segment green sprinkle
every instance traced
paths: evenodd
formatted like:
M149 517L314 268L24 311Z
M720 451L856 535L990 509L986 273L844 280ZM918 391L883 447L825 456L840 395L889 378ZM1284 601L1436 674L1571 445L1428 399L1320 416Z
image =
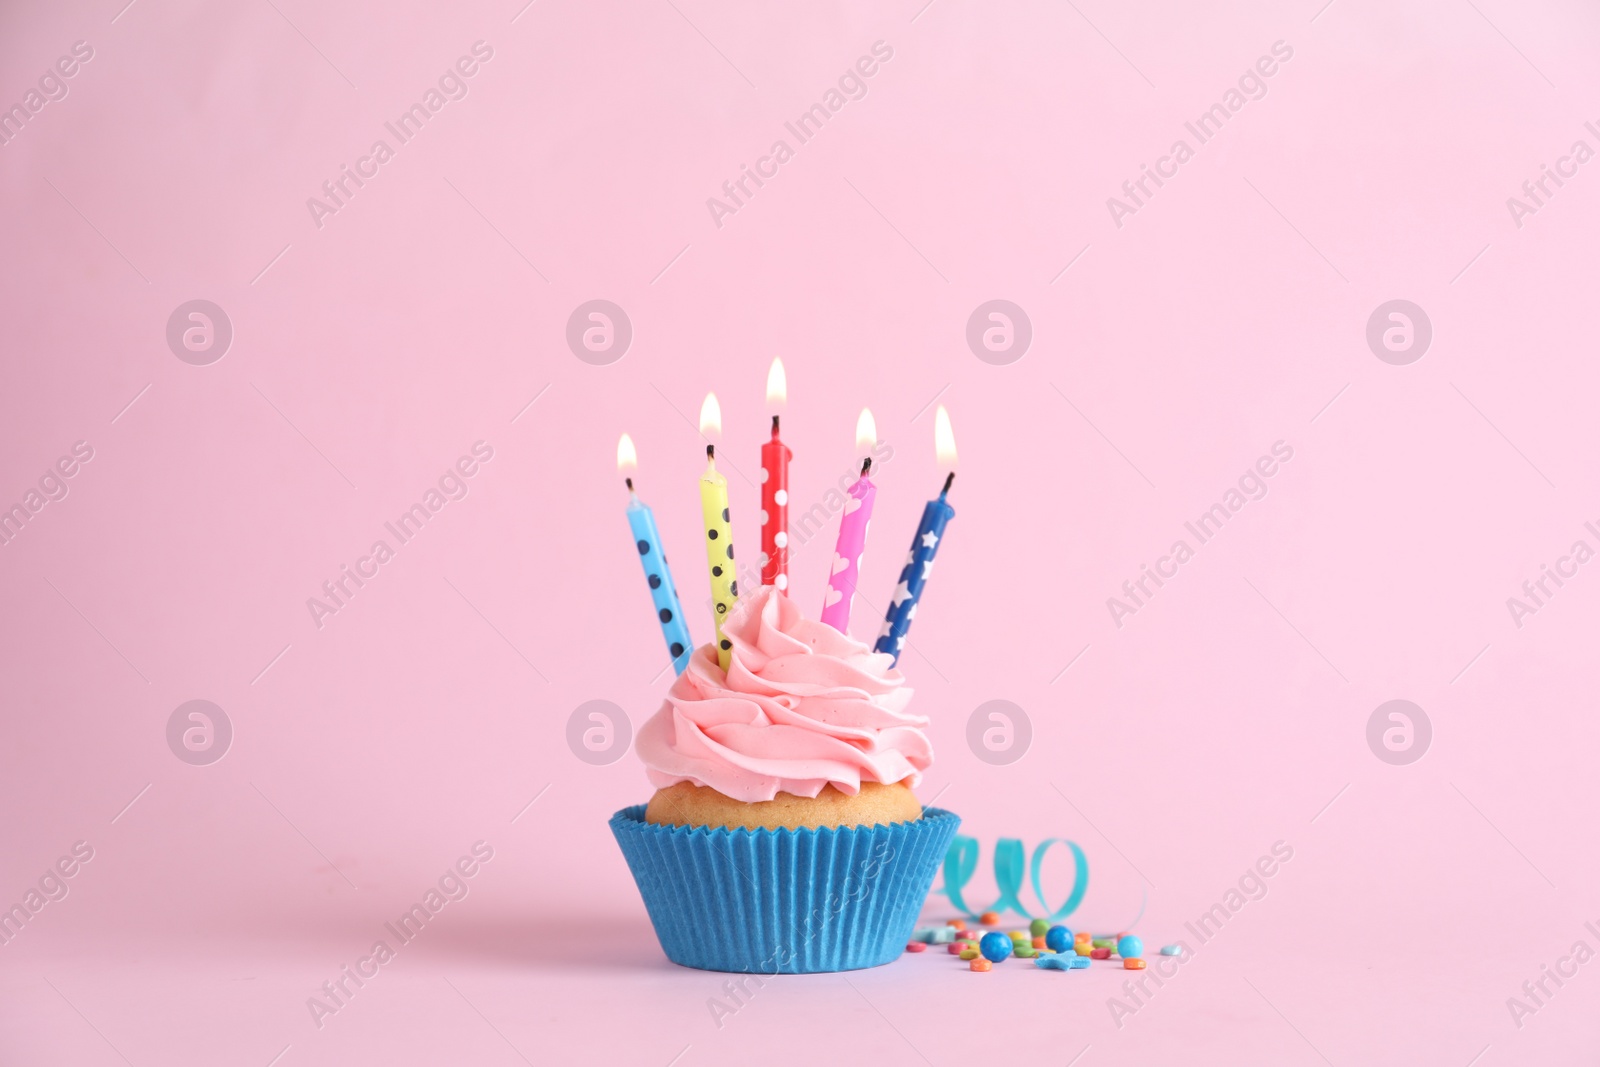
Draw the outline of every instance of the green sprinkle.
M1045 936L1049 928L1048 922L1041 918L1035 918L1030 924L1029 928L1032 936L1037 937Z

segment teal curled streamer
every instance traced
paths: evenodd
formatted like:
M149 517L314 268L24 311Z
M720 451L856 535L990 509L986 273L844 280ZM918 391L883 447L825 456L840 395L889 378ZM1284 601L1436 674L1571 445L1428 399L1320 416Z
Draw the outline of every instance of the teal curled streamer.
M1089 872L1086 856L1076 843L1066 839L1048 839L1035 848L1030 865L1023 842L1019 839L1002 838L996 844L994 856L994 875L1001 896L987 908L970 906L964 899L963 891L977 869L981 848L976 839L956 834L947 852L943 865L944 885L933 892L945 895L954 907L971 916L987 911L1014 911L1026 918L1032 918L1018 895L1028 880L1048 919L1062 919L1077 909L1087 891ZM1051 911L1041 883L1043 860L1049 848L1055 844L1065 844L1073 854L1075 869L1073 889L1062 906Z
M970 880L977 867L980 847L976 839L956 834L952 840L943 863L944 887L933 892L943 892L958 910L968 914L979 914L964 902L961 891Z
M1001 894L999 899L986 910L1002 913L1012 909L1025 917L1030 916L1018 896L1024 884L1027 866L1025 849L1022 841L1017 839L1001 838L996 843L994 855L994 875Z
M1052 920L1065 918L1074 912L1080 904L1088 888L1089 870L1086 856L1076 843L1066 839L1047 839L1036 848L1033 854L1031 868L1032 887L1042 906L1049 914L1045 917ZM1042 886L1041 874L1044 857L1050 846L1057 843L1066 845L1073 855L1075 867L1074 886L1065 903L1058 909L1051 911Z

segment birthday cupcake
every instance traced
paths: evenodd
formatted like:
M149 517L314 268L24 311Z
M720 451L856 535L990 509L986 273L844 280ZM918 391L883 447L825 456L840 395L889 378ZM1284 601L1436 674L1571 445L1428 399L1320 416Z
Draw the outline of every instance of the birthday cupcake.
M960 819L945 811L923 808L912 791L932 761L926 718L908 710L912 694L889 654L875 651L826 624L806 619L781 590L765 585L733 606L720 630L727 668L709 643L695 651L658 712L640 728L635 746L657 791L648 803L619 811L610 821L666 955L676 963L705 969L757 973L806 973L876 966L894 959L904 947Z

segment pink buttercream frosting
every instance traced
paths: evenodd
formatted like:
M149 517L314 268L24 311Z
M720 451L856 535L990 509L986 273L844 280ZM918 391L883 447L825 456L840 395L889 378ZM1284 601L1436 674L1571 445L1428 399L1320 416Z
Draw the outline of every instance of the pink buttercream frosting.
M853 796L863 781L917 785L933 757L925 729L929 720L906 711L912 694L888 654L879 653L826 624L804 618L788 597L767 585L737 602L724 624L723 636L732 643L730 669L723 673L712 645L698 647L657 713L641 727L635 744L652 784L661 789L686 780L744 802L768 801L781 791L813 798L828 784Z

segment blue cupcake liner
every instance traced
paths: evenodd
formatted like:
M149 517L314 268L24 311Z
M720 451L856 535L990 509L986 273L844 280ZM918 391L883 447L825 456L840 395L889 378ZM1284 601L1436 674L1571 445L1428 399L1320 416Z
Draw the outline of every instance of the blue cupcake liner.
M889 963L904 950L960 819L948 811L928 807L920 820L860 828L755 830L657 825L644 822L645 804L617 812L609 822L639 889L664 953L676 964L707 970L762 974L818 973L857 969Z

